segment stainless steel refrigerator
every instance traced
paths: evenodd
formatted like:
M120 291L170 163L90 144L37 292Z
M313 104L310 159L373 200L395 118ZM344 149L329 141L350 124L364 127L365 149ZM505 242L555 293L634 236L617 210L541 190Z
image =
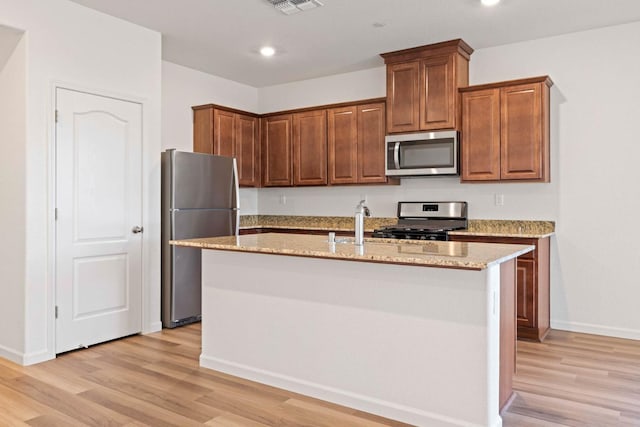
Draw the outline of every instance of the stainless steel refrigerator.
M162 322L164 327L171 328L200 320L201 316L201 250L196 248L178 247L169 244L170 240L233 235L238 235L239 221L237 168L235 158L177 151L173 149L162 152L162 182L161 213L162 229L161 233L162 247Z

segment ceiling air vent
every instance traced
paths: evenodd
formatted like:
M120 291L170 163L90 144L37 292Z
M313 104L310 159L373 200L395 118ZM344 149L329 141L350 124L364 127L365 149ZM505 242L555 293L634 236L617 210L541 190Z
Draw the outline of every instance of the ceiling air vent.
M271 4L278 10L287 15L289 15L303 11L315 8L324 5L318 0L266 0Z

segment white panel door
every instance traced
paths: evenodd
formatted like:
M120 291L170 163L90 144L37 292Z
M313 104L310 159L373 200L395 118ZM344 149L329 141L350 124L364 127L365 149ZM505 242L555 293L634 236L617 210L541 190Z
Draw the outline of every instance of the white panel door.
M142 226L141 158L142 144L142 105L137 103L60 88L56 90L57 123L56 128L56 301L57 309L56 332L56 353L62 352L133 334L141 331L142 234L134 228Z

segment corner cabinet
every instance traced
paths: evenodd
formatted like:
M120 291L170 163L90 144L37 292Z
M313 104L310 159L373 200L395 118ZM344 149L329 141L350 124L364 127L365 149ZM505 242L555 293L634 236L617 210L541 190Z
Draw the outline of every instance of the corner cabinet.
M451 129L460 129L460 110L458 88L468 86L468 70L470 55L474 50L461 39L450 41L393 52L381 54L387 66L387 114L386 119L387 131L391 133Z
M384 183L388 182L385 172L384 154L385 120L385 103L376 103L329 109L327 113L328 154L329 184L363 184Z
M533 78L474 86L459 89L462 107L461 148L461 181L466 182L497 181L521 181L550 182L549 137L550 89L553 83L548 76Z
M550 329L550 237L538 238L500 237L482 236L449 235L451 241L518 244L535 246L535 250L517 258L516 269L516 299L517 321L517 338L542 342Z
M193 107L193 116L194 120L193 131L193 152L205 153L232 157L236 157L238 169L239 185L243 187L258 187L260 183L260 144L258 118L250 113L241 112L211 105Z

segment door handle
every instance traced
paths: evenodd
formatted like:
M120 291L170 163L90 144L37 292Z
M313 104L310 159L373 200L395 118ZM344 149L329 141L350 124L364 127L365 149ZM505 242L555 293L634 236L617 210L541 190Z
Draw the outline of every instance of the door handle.
M139 226L135 226L132 228L132 232L135 234L142 233L143 231L143 227Z

